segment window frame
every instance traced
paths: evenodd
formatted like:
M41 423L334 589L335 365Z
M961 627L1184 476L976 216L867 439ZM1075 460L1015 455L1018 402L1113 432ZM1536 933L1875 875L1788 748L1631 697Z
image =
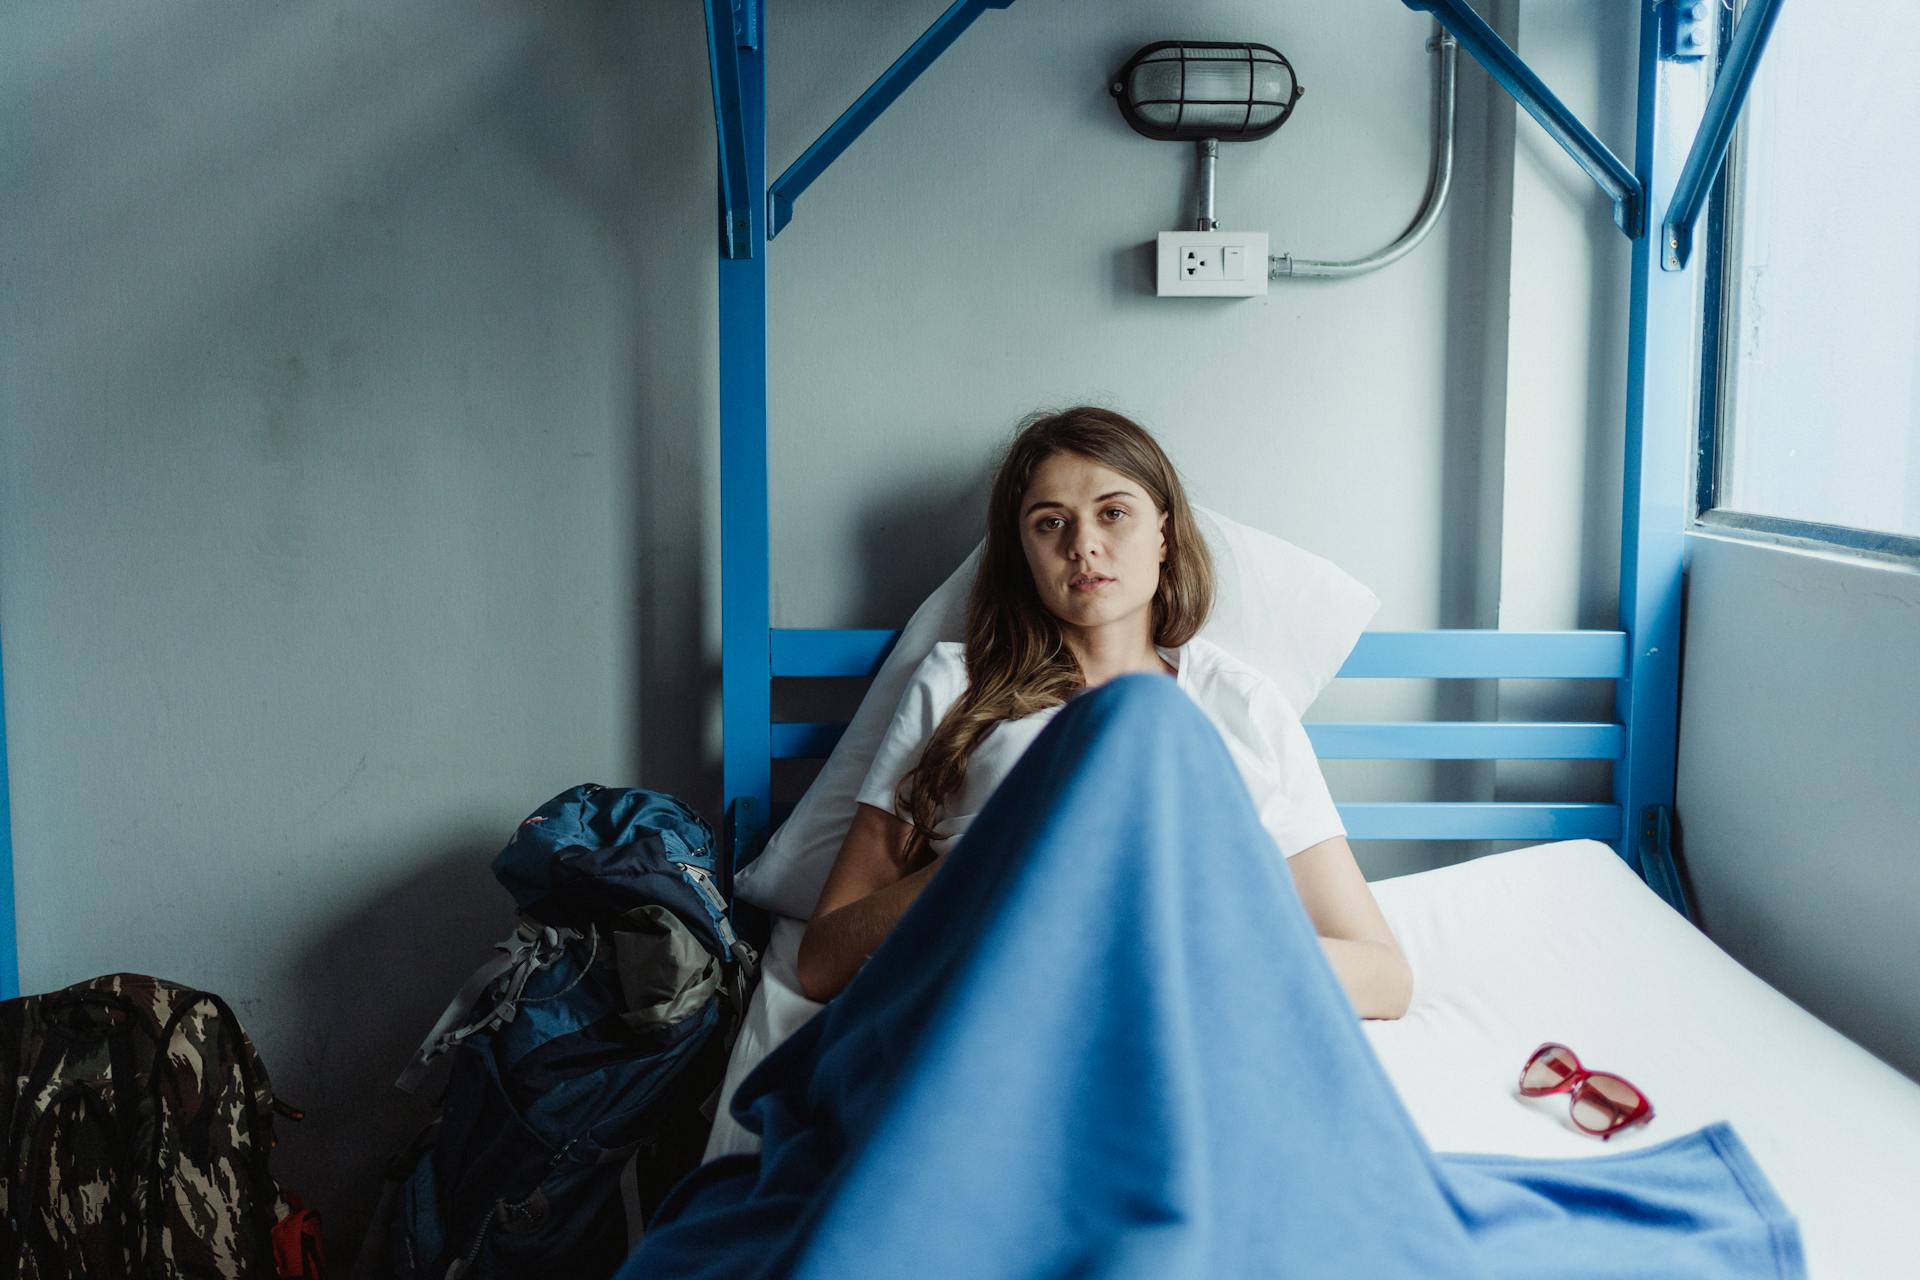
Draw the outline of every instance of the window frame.
M1730 536L1749 541L1800 548L1842 552L1856 557L1892 561L1920 569L1920 536L1851 527L1736 510L1722 505L1722 411L1728 362L1726 318L1731 301L1725 286L1727 256L1730 250L1727 213L1744 152L1743 145L1751 117L1744 111L1712 189L1704 217L1707 223L1703 271L1700 367L1695 460L1695 486L1688 530ZM1724 63L1735 21L1719 22L1716 67Z

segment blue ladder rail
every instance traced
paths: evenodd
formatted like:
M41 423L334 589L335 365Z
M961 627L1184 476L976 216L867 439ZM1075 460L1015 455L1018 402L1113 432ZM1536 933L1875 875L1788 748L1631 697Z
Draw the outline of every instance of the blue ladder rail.
M850 106L772 184L768 209L769 241L791 221L794 205L802 193L987 9L1007 9L1014 0L957 0Z
M1632 240L1643 235L1646 198L1644 188L1632 171L1600 141L1478 14L1462 0L1402 0L1409 9L1427 12L1440 22L1483 67L1562 146L1613 202L1613 222Z
M1735 26L1727 54L1718 72L1696 136L1679 176L1662 231L1662 268L1669 271L1685 270L1691 254L1693 234L1710 189L1723 164L1734 131L1780 9L1780 0L1748 0Z

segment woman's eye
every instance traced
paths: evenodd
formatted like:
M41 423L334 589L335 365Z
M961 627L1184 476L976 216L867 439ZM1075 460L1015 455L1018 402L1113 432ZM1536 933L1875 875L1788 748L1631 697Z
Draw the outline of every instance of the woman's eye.
M1110 516L1115 516L1124 517L1129 513L1123 508L1114 507L1107 510L1106 514Z
M1038 523L1036 528L1043 532L1047 532L1052 531L1055 527L1063 522L1057 517L1047 517Z

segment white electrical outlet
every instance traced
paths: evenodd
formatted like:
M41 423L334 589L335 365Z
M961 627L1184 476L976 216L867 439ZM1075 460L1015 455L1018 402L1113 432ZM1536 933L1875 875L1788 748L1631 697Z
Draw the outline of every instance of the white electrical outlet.
M1224 278L1222 260L1216 248L1210 245L1183 245L1180 251L1178 268L1180 279L1188 281L1219 280Z
M1227 297L1264 295L1268 290L1268 237L1265 232L1175 231L1158 234L1157 292L1161 296L1194 296Z

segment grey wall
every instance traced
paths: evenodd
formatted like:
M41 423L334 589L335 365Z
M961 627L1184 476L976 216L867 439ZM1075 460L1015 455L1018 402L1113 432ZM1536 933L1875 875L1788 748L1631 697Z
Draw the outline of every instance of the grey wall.
M5 243L0 272L0 581L23 985L37 991L123 967L205 984L233 998L284 1091L313 1115L279 1157L351 1252L380 1162L421 1114L384 1083L509 915L485 863L527 809L574 781L646 783L718 810L713 137L698 4L319 1L301 5L12 4L2 9ZM1259 301L1157 301L1144 245L1186 217L1190 153L1132 135L1104 93L1107 77L1138 44L1175 35L1265 39L1295 59L1309 96L1275 139L1223 149L1220 217L1303 257L1359 256L1393 239L1414 215L1428 172L1428 22L1397 4L1039 0L987 15L809 194L771 251L775 616L777 625L894 625L975 539L986 454L1028 409L1092 397L1137 414L1164 438L1202 501L1333 557L1383 596L1382 628L1610 625L1625 251L1587 179L1463 58L1455 202L1428 246L1384 273L1343 284L1287 283ZM777 172L941 10L939 0L775 4L770 165ZM1532 0L1489 12L1622 155L1630 149L1633 27L1578 0ZM1383 681L1329 691L1321 718L1580 714L1530 691ZM1342 799L1488 798L1545 784L1476 766L1329 767ZM1372 845L1360 853L1377 876L1473 852ZM1556 798L1606 798L1605 780L1563 770Z
M4 11L5 240L0 310L0 577L23 986L38 991L118 968L155 972L224 992L253 1032L280 1089L313 1117L284 1136L280 1164L350 1245L381 1161L419 1115L387 1086L405 1054L512 916L485 866L525 811L573 782L645 780L711 805L718 792L703 725L711 631L708 474L712 300L702 62L688 36L661 48L650 6L462 4L8 5Z
M1916 725L1920 725L1920 573L1908 567L1698 534L1690 536L1677 808L1685 866L1703 926L1716 941L1767 981L1910 1076L1920 1079L1920 953L1912 921L1920 886L1920 763L1916 759Z

